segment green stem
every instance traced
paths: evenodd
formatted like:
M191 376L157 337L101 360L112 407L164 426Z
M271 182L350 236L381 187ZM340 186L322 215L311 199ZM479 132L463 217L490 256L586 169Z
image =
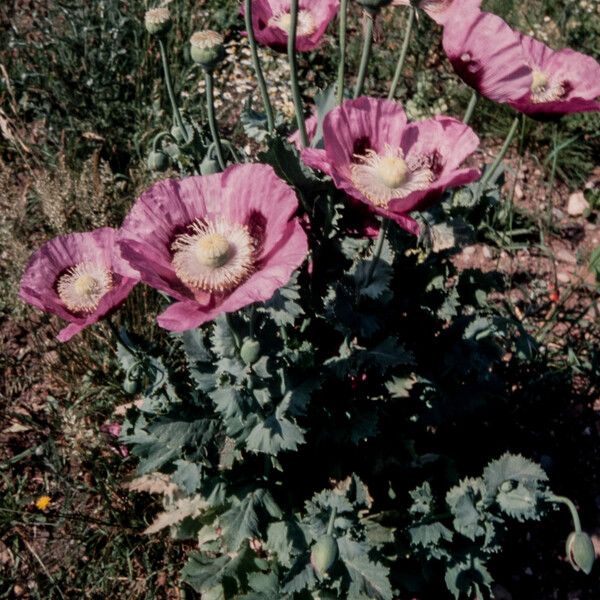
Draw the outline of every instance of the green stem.
M546 220L548 230L552 228L553 218L552 210L553 208L553 188L555 180L559 150L558 145L558 124L554 122L552 138L553 142L553 152L550 176L547 189L547 197Z
M463 119L463 123L468 125L471 119L476 105L478 100L478 95L475 89L472 93L470 100Z
M508 230L512 232L514 216L514 198L519 175L524 161L525 138L526 126L526 117L523 112L521 115L521 127L519 139L519 160L514 181L509 199L508 214Z
M225 313L225 320L229 328L233 338L237 350L239 351L241 344L241 340L239 335L235 327L231 318L230 313Z
M269 133L273 133L275 127L274 122L274 115L261 65L253 29L252 18L252 0L245 0L245 23L254 69L261 95L267 119L267 125Z
M354 92L354 98L356 98L362 94L368 65L371 53L373 38L374 22L377 12L367 12L366 9L364 13L366 21L364 29L364 38L361 59L358 76Z
M513 122L502 147L496 158L489 169L486 170L485 174L478 184L477 195L478 196L482 193L489 182L493 177L498 167L504 158L508 150L516 132L519 122L519 118L517 115Z
M580 519L578 512L573 502L569 498L562 496L556 496L552 494L545 497L548 502L559 504L564 504L569 508L573 522L575 532L579 533L582 531Z
M291 0L290 17L290 24L287 49L291 75L291 84L295 113L302 147L308 146L308 139L303 112L303 108L298 79L296 55L296 38L298 15L298 0Z
M409 15L407 23L403 42L391 86L388 96L388 100L393 100L395 96L404 65L415 18L415 9L412 5L409 9Z
M370 284L381 255L386 236L391 222L389 219L384 219L381 225L375 245L373 256L364 287L366 287Z
M326 534L327 535L331 536L333 534L334 522L337 515L337 509L334 505L334 507L332 507L328 523Z
M338 105L342 103L344 94L345 63L346 55L346 42L347 20L347 8L348 0L341 0L339 19L339 36L340 54L337 78L337 94L336 99Z
M187 130L184 125L175 99L175 95L173 89L167 53L166 47L162 38L160 36L158 39L164 74L165 83L167 88L167 91L171 105L174 118L177 126L180 128L187 141Z
M205 70L206 99L207 107L207 113L210 130L214 145L215 150L220 167L223 171L225 168L225 162L223 158L223 153L215 116L214 105L213 76L211 72Z

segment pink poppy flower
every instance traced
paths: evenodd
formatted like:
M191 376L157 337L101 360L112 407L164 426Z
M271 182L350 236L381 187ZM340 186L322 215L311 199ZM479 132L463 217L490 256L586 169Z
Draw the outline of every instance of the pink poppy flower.
M443 26L455 11L461 12L467 10L478 9L481 5L482 0L420 0L416 5L422 10L433 20ZM392 5L397 6L411 6L411 0L393 0Z
M600 64L592 58L569 49L554 51L539 41L514 31L500 17L484 12L471 11L467 14L454 13L445 25L443 40L444 48L455 70L464 81L483 95L495 101L507 103L516 109L530 115L561 115L569 113L600 110L600 103L596 100L600 95Z
M270 299L276 290L288 282L293 271L300 266L308 252L307 239L298 219L292 217L298 207L297 197L292 189L277 177L270 166L259 164L232 165L222 173L158 182L138 199L123 224L120 243L123 255L140 274L143 281L177 300L158 317L159 324L168 330L182 331L196 327L222 313L235 311L249 304Z
M510 106L529 115L563 115L567 113L600 111L600 64L591 57L569 49L554 51L540 41L525 35L519 35L526 63L532 71L532 80L529 92L524 98L509 101Z
M254 34L257 41L278 51L286 51L290 24L290 0L252 0L252 17ZM329 24L336 15L339 9L339 0L299 0L299 7L296 36L296 49L301 52L310 51L318 47ZM244 5L240 10L244 14Z
M137 274L119 254L115 244L117 231L107 227L88 232L69 234L55 238L46 243L32 255L21 281L19 294L22 300L42 310L53 313L71 323L58 334L59 341L65 342L84 328L98 321L116 308L122 303L139 279Z
M460 169L460 164L478 147L479 139L471 129L458 120L447 117L438 117L409 124L405 113L400 104L391 101L363 97L345 102L328 113L323 124L324 149L305 148L301 155L306 164L330 175L335 185L352 197L366 204L376 213L395 220L401 227L414 234L418 234L418 223L408 214L423 208L442 194L445 189L475 181L479 176L479 170L470 168Z
M477 10L463 12L453 12L445 25L443 35L443 47L457 74L470 86L489 99L503 103L520 100L528 95L532 84L531 70L525 61L519 35L504 21L495 15Z

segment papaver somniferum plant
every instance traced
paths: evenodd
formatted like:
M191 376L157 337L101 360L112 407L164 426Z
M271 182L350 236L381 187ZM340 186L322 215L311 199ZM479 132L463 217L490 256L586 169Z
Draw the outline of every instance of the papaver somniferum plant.
M177 177L156 181L133 205L120 230L104 229L56 238L35 253L22 279L22 299L71 323L58 335L62 341L112 314L137 282L158 289L157 323L165 331L162 344L151 343L136 331L114 328L126 392L137 395L121 428L120 439L137 459L139 476L128 485L133 490L162 494L164 509L148 527L148 535L167 528L175 538L197 544L182 569L182 579L206 599L347 598L353 600L407 598L437 577L455 598L490 597L493 561L509 525L546 517L559 505L569 508L574 528L563 532L567 558L575 569L590 573L595 553L571 499L552 494L543 467L518 453L487 457L480 473L456 473L460 456L478 453L462 439L449 446L459 457L442 453L439 439L453 439L463 418L475 422L487 407L511 401L505 374L512 365L532 360L537 342L487 297L503 285L494 275L456 268L451 257L499 198L494 169L480 163L477 134L461 119L448 114L411 122L396 97L397 77L387 99L364 95L375 23L385 2L362 0L364 43L360 69L350 94L343 51L335 83L307 104L299 92L296 53L332 44L334 23L340 23L340 48L346 48L347 1L247 0L240 7L264 113L245 107L241 120L254 145L226 140L213 108L224 38L216 31L190 32L190 56L206 89L205 124L196 120L193 106L183 113L173 88L169 66L170 8L151 9L144 22L161 55L172 123L154 136L147 163L157 177L170 166ZM510 29L499 17L479 11L479 2L430 0L385 10L410 10L408 36L417 11L423 10L443 26L444 46L456 70L477 92L529 114L597 110L597 63L570 50L554 51ZM296 116L293 124L274 112L257 49L259 43L287 51ZM402 74L404 51L396 73Z

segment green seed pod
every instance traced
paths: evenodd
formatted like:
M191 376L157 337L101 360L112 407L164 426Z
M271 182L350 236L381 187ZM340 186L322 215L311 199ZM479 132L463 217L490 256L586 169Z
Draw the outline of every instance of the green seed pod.
M169 159L168 155L161 151L151 151L148 156L147 165L150 170L154 172L164 172L168 168L169 164Z
M144 22L146 30L152 35L161 34L165 34L170 30L172 23L170 12L167 7L151 8L145 13Z
M585 532L574 532L569 535L566 544L566 552L567 558L576 571L580 570L589 575L591 572L595 559L595 550L591 538Z
M338 547L336 539L331 535L326 534L319 538L312 548L310 561L318 575L325 576L330 571L337 559L338 555Z
M191 48L190 52L193 61L200 65L207 71L211 71L225 58L225 50L223 44L224 40L222 35L217 32L211 30L197 31L191 36L190 41Z
M218 161L212 158L207 154L200 165L200 171L201 175L208 175L220 172L221 170Z
M261 354L261 350L260 343L256 340L249 338L247 338L243 343L240 350L240 356L242 360L245 364L249 366L253 364L257 361Z

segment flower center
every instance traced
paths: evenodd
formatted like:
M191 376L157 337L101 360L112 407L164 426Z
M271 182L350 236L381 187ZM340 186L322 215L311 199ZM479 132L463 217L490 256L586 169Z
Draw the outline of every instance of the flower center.
M172 263L178 277L186 284L192 288L209 292L227 292L241 284L253 271L255 264L255 254L254 241L245 226L220 220L212 222L198 220L190 225L189 232L176 237L172 245L173 255Z
M546 73L538 69L534 68L532 72L531 97L532 102L537 103L542 103L555 101L561 99L565 93L563 82L552 78Z
M431 167L431 160L426 157L412 157L406 160L402 149L386 146L383 153L379 154L372 150L368 150L364 155L359 155L355 157L359 162L351 165L351 180L356 189L376 206L386 208L391 200L404 198L416 191L427 189L434 179L434 174Z
M296 33L297 36L307 36L312 34L316 29L316 23L310 11L301 9L298 13ZM269 21L269 26L277 27L289 34L291 26L291 14L288 12L281 12L274 15Z
M408 167L404 159L399 156L383 156L375 166L375 173L380 179L381 183L391 189L397 188L403 184L406 181L408 173Z
M217 233L213 233L200 238L195 242L194 253L199 263L204 266L211 268L218 268L223 266L228 262L230 254L230 245L225 237Z
M112 287L112 279L111 274L105 267L89 263L79 263L61 276L57 283L57 291L60 298L70 311L90 313L96 310L102 298Z

